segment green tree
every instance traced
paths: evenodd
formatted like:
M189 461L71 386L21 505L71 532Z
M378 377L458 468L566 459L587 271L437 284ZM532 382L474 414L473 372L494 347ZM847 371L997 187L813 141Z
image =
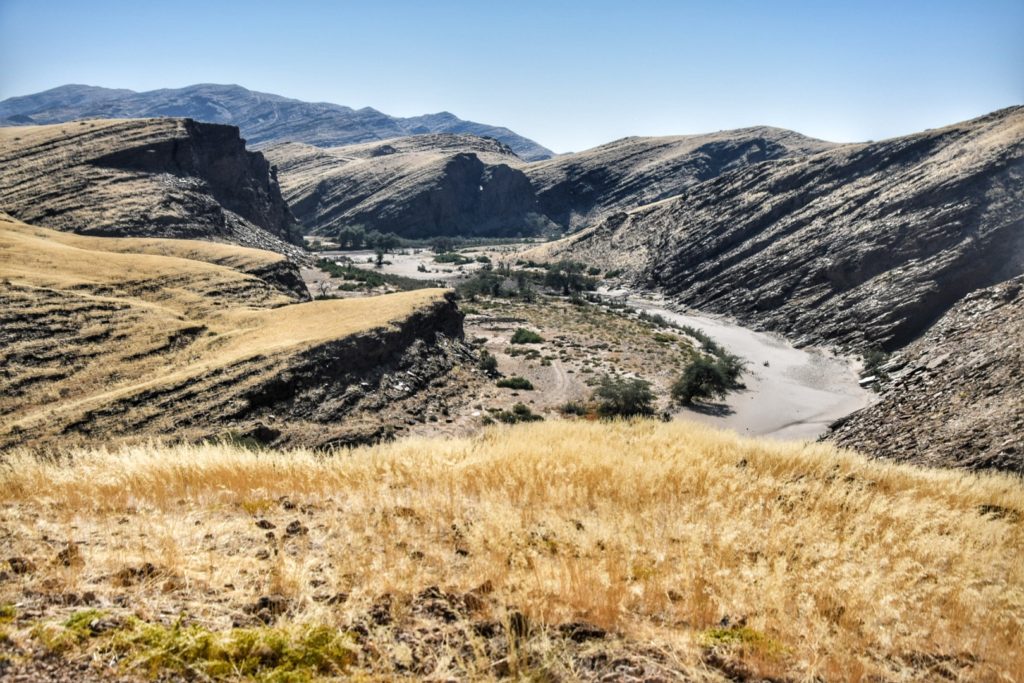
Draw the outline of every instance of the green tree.
M645 380L637 378L613 378L605 375L594 392L593 398L597 404L597 413L604 417L624 417L652 415L654 411L653 405L655 399L650 383Z

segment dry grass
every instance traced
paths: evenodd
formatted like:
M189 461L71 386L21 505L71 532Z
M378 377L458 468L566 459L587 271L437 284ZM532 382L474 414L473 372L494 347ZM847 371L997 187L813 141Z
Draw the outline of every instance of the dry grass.
M258 358L273 359L363 331L385 327L441 299L443 290L422 290L369 299L301 303L249 272L281 260L279 255L246 248L184 240L80 237L20 223L0 216L0 301L4 302L1 357L7 370L0 378L0 444L15 429L41 434L58 433L85 413L148 391L193 382Z
M208 629L223 630L257 597L279 593L291 602L280 627L324 624L350 629L389 593L394 621L359 641L356 667L387 676L403 671L440 676L546 675L583 679L602 672L598 652L616 653L648 671L706 681L744 675L806 680L1024 680L1024 562L1024 488L1018 478L927 470L875 462L830 447L749 440L691 424L551 422L492 429L473 439L409 440L324 457L309 451L257 452L222 446L142 446L115 451L75 451L47 461L13 451L0 471L0 545L4 556L28 557L38 569L0 585L0 602L18 603L37 616L23 619L11 639L28 644L31 623L65 617L69 607L45 607L45 597L95 592L98 606L164 624L181 614ZM515 650L531 669L507 669L513 653L505 651L502 669L460 653L453 638L419 650L411 640L430 636L413 597L431 585L460 595L483 584L494 589L465 621L506 620L517 610L539 627ZM613 634L581 645L556 636L557 625L583 620ZM111 578L150 561L160 573L127 587ZM83 562L66 567L52 560L68 541L76 543ZM286 537L284 526L297 519L309 533ZM276 538L268 542L257 518L276 524ZM342 593L348 600L333 606L322 597Z

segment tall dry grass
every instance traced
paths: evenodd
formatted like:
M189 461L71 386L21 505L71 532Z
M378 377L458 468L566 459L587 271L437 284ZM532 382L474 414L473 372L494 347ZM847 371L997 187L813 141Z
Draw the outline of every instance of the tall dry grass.
M823 445L749 440L689 423L622 423L553 422L492 429L472 439L403 441L324 456L310 451L260 452L225 446L139 446L116 451L75 451L44 461L21 451L8 454L0 471L4 499L0 523L15 532L1 540L5 553L39 555L50 550L36 539L82 539L86 565L62 584L64 590L98 585L119 567L152 559L197 592L141 590L137 599L155 614L182 601L212 624L223 623L225 607L271 590L298 600L297 621L342 620L384 593L413 594L431 584L462 592L490 581L495 605L515 605L539 624L591 621L630 642L672 653L682 670L701 671L701 657L724 625L744 624L743 645L728 654L759 675L832 680L928 680L939 662L955 676L975 680L1024 680L1024 484L1007 476L921 469L873 461ZM265 542L252 520L263 516L282 524L299 513L278 507L282 495L306 506L310 531L296 551L262 562L251 553ZM343 606L329 607L310 599L312 578L351 596Z

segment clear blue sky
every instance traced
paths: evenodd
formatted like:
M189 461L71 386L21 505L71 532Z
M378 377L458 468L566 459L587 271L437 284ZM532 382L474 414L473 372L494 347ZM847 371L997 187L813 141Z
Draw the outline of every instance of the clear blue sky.
M479 0L475 2L363 0L264 2L0 0L0 100L72 82L144 90L203 82L228 83L302 99L370 107L401 116L448 110L468 119L509 127L560 152L581 149L624 136L697 133L757 124L777 125L835 141L877 139L950 123L1024 101L1024 0L815 2L708 0L704 2Z

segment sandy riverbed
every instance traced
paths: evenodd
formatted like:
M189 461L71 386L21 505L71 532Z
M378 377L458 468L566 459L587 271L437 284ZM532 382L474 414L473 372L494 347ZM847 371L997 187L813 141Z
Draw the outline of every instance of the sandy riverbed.
M628 295L625 300L633 307L664 316L668 320L700 329L728 350L748 362L743 380L747 388L729 395L723 403L705 408L684 410L680 417L731 429L745 435L789 439L814 439L823 434L830 423L870 404L874 394L859 387L858 364L852 359L833 355L825 350L813 348L795 348L781 337L748 329L723 319L695 313L677 313L665 307L666 302Z

